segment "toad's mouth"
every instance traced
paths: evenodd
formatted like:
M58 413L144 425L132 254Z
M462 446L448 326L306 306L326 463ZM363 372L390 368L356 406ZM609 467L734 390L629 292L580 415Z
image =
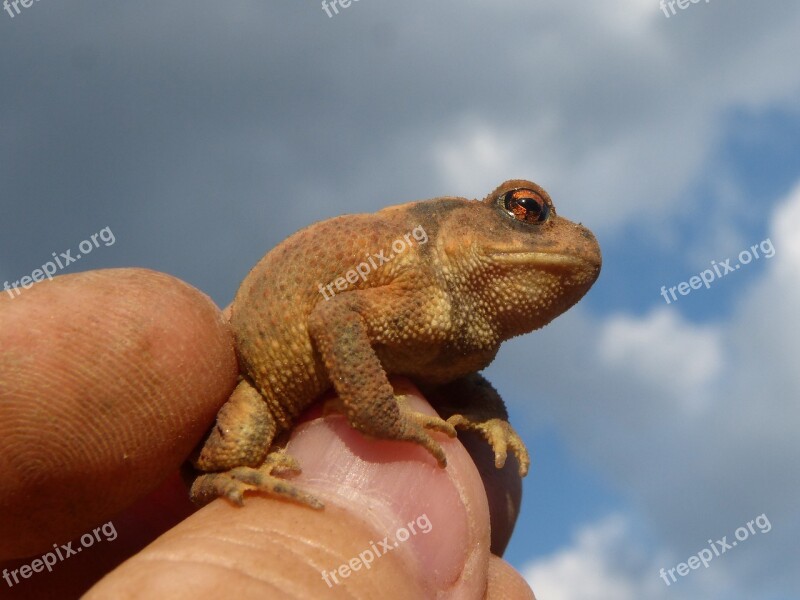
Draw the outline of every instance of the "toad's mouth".
M572 267L594 269L599 271L601 264L599 257L570 254L543 252L507 252L490 254L489 256L492 261L499 264L514 265L521 265L535 267Z

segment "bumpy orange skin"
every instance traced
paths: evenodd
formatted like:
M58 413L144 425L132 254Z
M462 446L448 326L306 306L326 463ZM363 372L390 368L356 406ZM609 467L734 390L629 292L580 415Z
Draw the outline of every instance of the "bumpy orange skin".
M236 408L229 407L194 464L208 474L197 483L192 493L199 502L222 494L240 503L243 490L276 488L269 472L231 477L223 472L242 465L258 470L275 435L291 428L296 416L323 392L333 386L353 427L373 436L421 443L444 465L444 454L426 430L438 430L453 434L452 426L481 430L504 461L506 443L519 455L526 451L511 427L497 427L507 419L501 400L475 373L490 364L503 340L541 327L576 303L599 276L602 254L591 231L558 216L547 193L531 181L508 180L481 201L447 197L389 207L373 214L347 215L316 223L294 234L263 257L244 280L234 300L231 318L243 379L234 396ZM427 420L404 409L394 396L386 374L407 375L436 396L437 385L458 389L461 410L452 407L449 423Z

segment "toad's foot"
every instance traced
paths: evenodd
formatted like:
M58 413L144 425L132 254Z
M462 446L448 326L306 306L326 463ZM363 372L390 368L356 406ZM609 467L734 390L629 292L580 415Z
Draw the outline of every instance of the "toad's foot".
M450 437L456 437L456 431L453 425L437 416L433 416L412 410L409 406L408 397L404 395L397 395L396 398L404 427L397 439L401 439L416 442L429 451L442 468L446 467L447 461L445 454L440 444L429 434L427 430L436 431L444 433Z
M433 439L428 430L444 433L450 437L456 437L456 430L452 425L440 417L428 415L411 409L406 395L394 395L399 413L399 418L393 424L389 432L362 429L357 422L353 425L365 433L383 439L390 439L415 442L427 449L437 461L441 467L445 467L447 463L445 454L440 444ZM328 415L332 412L347 413L347 406L338 398L334 398L324 403L323 412Z
M437 416L433 416L412 410L409 405L409 397L406 395L396 395L395 398L403 416L423 428L444 433L450 437L456 437L457 434L454 426L447 421Z
M529 453L521 439L512 427L506 420L499 418L492 418L484 420L479 416L467 414L468 415L456 414L448 418L447 422L457 429L477 431L484 437L491 446L495 455L495 467L502 468L505 464L509 447L516 456L519 464L519 474L522 478L527 474L530 463Z
M221 496L240 506L244 504L244 491L258 491L284 498L303 504L315 509L322 509L324 505L313 496L304 492L293 484L275 474L283 475L301 472L297 461L283 450L277 450L268 454L263 464L259 468L247 467L236 467L223 472L204 474L197 478L191 488L191 498L194 503L201 506Z

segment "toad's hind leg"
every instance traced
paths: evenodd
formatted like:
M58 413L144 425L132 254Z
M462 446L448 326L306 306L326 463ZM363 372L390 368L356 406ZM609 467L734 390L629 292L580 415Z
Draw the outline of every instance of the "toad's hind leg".
M243 496L245 491L259 491L303 504L315 509L321 509L325 506L313 496L305 492L287 480L275 475L299 472L299 467L294 459L282 450L276 450L268 454L262 465L257 468L244 466L236 467L220 473L210 473L199 476L192 485L191 494L192 501L201 506L221 496L238 505L243 505Z
M321 509L321 503L289 482L277 476L296 472L300 470L295 460L281 449L271 449L277 429L277 424L261 394L247 380L242 380L218 413L217 421L192 462L194 468L205 472L194 481L190 494L192 501L199 505L204 505L218 497L224 497L241 506L245 491L262 491Z

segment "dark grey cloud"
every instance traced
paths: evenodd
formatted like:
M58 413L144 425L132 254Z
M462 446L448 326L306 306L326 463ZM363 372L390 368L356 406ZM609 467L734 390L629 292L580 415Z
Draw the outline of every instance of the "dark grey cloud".
M512 176L542 177L556 185L579 216L618 214L591 208L598 200L585 198L594 180L624 173L631 154L656 157L661 147L685 149L648 172L629 170L630 182L618 182L607 192L621 207L642 206L640 195L659 177L679 180L663 189L676 190L692 161L701 159L708 135L697 142L692 115L708 116L714 86L689 87L707 72L716 73L720 92L755 104L780 97L779 87L796 87L798 76L786 72L794 38L776 34L797 21L798 8L790 2L774 2L767 10L748 2L702 4L669 20L633 1L597 4L501 2L485 7L452 2L392 4L381 0L362 0L330 19L317 3L186 2L109 5L94 1L68 5L40 0L13 19L1 12L0 182L3 222L0 250L1 276L16 279L54 251L72 246L100 227L110 226L120 238L114 248L86 259L81 269L132 263L170 271L211 292L220 303L228 300L244 273L265 250L302 225L330 215L376 209L389 203L453 193L481 196L500 179ZM471 129L461 125L471 116L498 132L498 142L512 154L508 160L469 181L465 175L454 182L436 158L436 148L447 143L459 150ZM655 139L666 128L673 130L671 139ZM678 83L664 99L664 85ZM650 201L663 204L666 191ZM744 61L752 71L737 72Z

